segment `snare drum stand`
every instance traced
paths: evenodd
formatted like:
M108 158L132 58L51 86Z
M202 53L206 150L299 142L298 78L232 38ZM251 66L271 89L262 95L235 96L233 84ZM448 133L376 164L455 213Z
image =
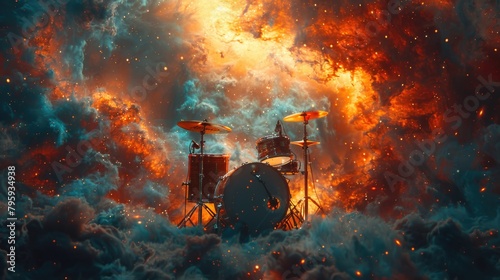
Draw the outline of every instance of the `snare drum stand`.
M203 182L204 174L203 176L204 153L204 136L206 128L205 124L206 120L202 124L203 128L200 132L201 137L200 146L199 181L199 194L198 201L194 207L190 210L178 225L179 228L184 227L188 221L194 225L191 220L192 215L198 210L198 226L203 226L202 221L202 216L203 208L211 215L212 219L215 217L215 213L203 202L203 191L202 193Z

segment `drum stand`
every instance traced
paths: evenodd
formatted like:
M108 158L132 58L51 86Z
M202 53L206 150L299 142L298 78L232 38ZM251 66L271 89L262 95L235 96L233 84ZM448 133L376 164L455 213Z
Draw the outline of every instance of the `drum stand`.
M199 176L199 194L198 201L194 207L189 211L178 225L178 228L185 227L188 220L194 227L194 224L191 219L192 215L198 210L198 221L197 226L203 226L202 221L202 214L204 209L208 212L212 219L208 222L210 223L213 219L215 217L215 213L203 202L203 194L202 190L203 184L203 177L204 177L203 173L204 151L204 136L206 127L205 124L200 132L201 137L200 146L200 166L199 171L200 169Z
M292 200L290 198L290 203L288 213L282 221L275 227L284 230L298 229L299 228L301 224L303 224L304 220L298 206L298 204L293 204Z

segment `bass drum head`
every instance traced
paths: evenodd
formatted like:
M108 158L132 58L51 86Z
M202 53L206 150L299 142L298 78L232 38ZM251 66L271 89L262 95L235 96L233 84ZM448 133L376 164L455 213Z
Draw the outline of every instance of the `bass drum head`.
M258 163L249 163L231 171L222 178L217 185L215 192L216 201L222 204L220 216L222 223L233 228L240 228L243 230L247 230L249 234L254 235L273 229L283 220L288 208L290 195L288 185L284 177L274 168L266 164Z

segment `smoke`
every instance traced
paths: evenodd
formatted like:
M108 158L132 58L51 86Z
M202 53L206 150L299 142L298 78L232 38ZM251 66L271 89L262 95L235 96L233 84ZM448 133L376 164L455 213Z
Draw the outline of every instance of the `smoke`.
M428 217L413 214L391 223L355 212L334 211L325 218L314 218L310 225L298 230L286 231L277 230L244 243L240 243L237 236L222 239L215 234L204 234L197 228L177 229L164 217L147 210L114 203L92 207L78 198L69 198L44 209L35 207L31 209L29 217L17 224L17 272L9 275L9 279L23 279L27 274L33 277L106 278L113 279L122 277L147 278L184 278L197 277L205 279L255 279L259 278L278 279L299 279L340 277L338 279L367 278L438 279L442 278L465 279L479 275L486 279L493 279L498 273L497 263L498 259L498 216L490 221L472 217L462 208L447 209Z
M2 278L177 279L468 279L472 278L493 279L499 275L499 144L498 91L500 87L498 22L499 6L491 1L420 2L410 1L213 1L115 1L32 0L5 3L1 13L0 128L0 160L2 187L0 207L3 220L0 250L7 252L2 263L9 265L8 166L15 167L15 201L16 273L1 267ZM230 154L230 169L257 161L256 140L273 133L276 122L291 114L311 110L327 110L327 117L309 121L306 127L309 139L322 144L310 147L310 194L326 211L298 230L278 230L250 238L237 230L221 235L207 234L197 227L176 228L184 213L189 143L200 140L200 133L188 131L176 126L180 120L203 120L231 127L230 134L204 134L206 154ZM293 203L304 197L301 173L287 177ZM283 122L283 128L292 141L304 139L304 123ZM302 148L291 146L294 158L302 162Z

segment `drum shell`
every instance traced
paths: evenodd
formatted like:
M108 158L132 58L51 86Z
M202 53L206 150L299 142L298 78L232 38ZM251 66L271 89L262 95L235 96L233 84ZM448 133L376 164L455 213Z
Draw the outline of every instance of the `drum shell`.
M219 217L221 224L235 228L246 228L250 235L255 235L272 230L283 220L289 206L290 194L287 181L275 168L263 163L258 162L245 164L238 168L231 171L223 177L218 183L215 192L215 204L220 208ZM264 187L265 185L273 197L278 199L280 206L273 210L268 206L269 196ZM261 179L259 180L256 175Z
M213 202L213 196L218 180L228 172L229 164L229 155L223 154L203 154L203 171L202 200L205 202ZM191 202L199 202L199 178L201 158L201 154L189 154L189 164L188 169L189 179L187 200Z
M256 143L256 148L258 152L258 160L261 162L267 163L272 166L280 166L289 163L292 159L292 153L290 149L290 139L286 136L272 135L260 138Z

